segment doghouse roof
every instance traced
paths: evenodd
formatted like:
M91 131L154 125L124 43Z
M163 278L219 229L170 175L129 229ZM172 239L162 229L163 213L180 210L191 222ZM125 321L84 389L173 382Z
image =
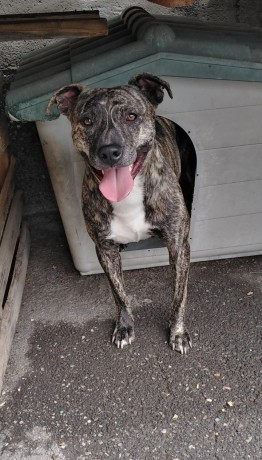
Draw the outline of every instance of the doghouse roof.
M46 115L46 106L51 96L56 89L72 83L81 82L91 87L108 87L126 83L132 75L144 71L164 76L251 81L262 81L262 33L261 29L238 25L221 25L166 15L152 16L140 7L130 7L119 17L109 22L109 35L101 38L64 40L56 44L28 54L23 58L15 79L7 96L7 108L10 114L17 119L30 121L55 119L59 116L55 109L51 116Z

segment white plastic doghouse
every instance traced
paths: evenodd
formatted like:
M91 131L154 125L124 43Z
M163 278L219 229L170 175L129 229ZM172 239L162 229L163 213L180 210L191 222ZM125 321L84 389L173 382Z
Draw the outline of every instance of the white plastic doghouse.
M35 120L67 237L75 266L83 274L97 273L102 271L96 256L94 246L86 231L81 206L81 192L84 164L81 158L75 151L72 143L70 125L64 116L48 121L45 111L49 98L56 89L72 82L80 82L93 87L108 87L126 83L131 76L142 71L154 73L169 81L174 95L173 101L166 95L163 103L159 106L158 113L176 122L189 136L195 147L197 166L192 211L190 239L192 261L262 254L262 55L261 51L262 35L258 30L220 27L168 17L154 18L140 8L132 7L120 18L112 23L109 37L100 39L65 42L58 48L51 48L53 59L60 49L60 58L70 47L70 77L68 66L64 65L53 86L52 75L43 77L43 87L38 80L39 91L31 86L31 99L25 98L30 85L28 69L31 65L41 73L41 66L51 58L43 55L38 69L32 54L22 66L8 96L8 109L17 119ZM122 254L124 270L169 264L167 250L156 240L147 240L137 244L131 244Z

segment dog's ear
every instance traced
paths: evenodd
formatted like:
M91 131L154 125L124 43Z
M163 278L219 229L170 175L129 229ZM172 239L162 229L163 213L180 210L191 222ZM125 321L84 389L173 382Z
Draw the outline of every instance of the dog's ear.
M54 94L48 104L47 109L47 113L50 114L53 104L57 104L58 111L62 114L68 116L75 105L80 94L84 90L85 86L78 84L73 84L61 88Z
M165 81L154 75L146 73L142 73L135 76L129 80L128 84L135 86L141 90L141 91L147 98L155 107L163 101L164 95L164 88L172 100L173 96L169 83Z

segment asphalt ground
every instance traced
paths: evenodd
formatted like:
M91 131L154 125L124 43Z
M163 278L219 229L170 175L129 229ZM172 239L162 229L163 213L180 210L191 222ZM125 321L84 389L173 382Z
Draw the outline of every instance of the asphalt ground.
M136 323L136 339L132 345L119 350L111 342L115 313L113 301L105 275L82 277L74 269L62 228L55 213L31 221L31 253L21 310L0 402L0 460L80 460L84 459L169 460L261 460L261 361L261 310L262 256L195 263L191 265L188 299L188 313L187 324L193 338L193 348L187 358L170 349L167 342L169 309L171 294L171 275L169 266L125 272L127 289L133 300Z

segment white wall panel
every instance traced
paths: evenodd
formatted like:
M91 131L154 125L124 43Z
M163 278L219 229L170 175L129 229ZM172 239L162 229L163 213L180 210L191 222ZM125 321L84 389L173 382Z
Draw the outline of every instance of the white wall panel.
M221 249L221 253L230 252L230 248L239 247L247 247L250 245L259 245L262 253L262 213L260 214L253 214L241 216L228 217L219 219L205 220L195 222L194 235L191 244L192 251L202 251L216 249Z
M227 184L227 183L262 179L262 144L257 144L218 149L208 150L198 152L198 168L201 173L200 181L202 186L222 184Z
M222 217L242 215L246 215L247 220L249 220L249 214L262 213L262 180L256 180L258 181L238 182L201 188L200 187L198 194L198 203L196 220L215 219Z
M190 136L197 150L205 150L247 145L262 144L262 105L251 106L210 110L195 111L183 113L172 113L164 115L174 121L182 127Z
M173 99L170 99L166 93L163 103L158 107L158 113L164 116L167 113L181 113L202 110L228 108L262 104L262 83L258 82L234 81L193 78L182 78L161 76L168 81L172 87L173 95Z

